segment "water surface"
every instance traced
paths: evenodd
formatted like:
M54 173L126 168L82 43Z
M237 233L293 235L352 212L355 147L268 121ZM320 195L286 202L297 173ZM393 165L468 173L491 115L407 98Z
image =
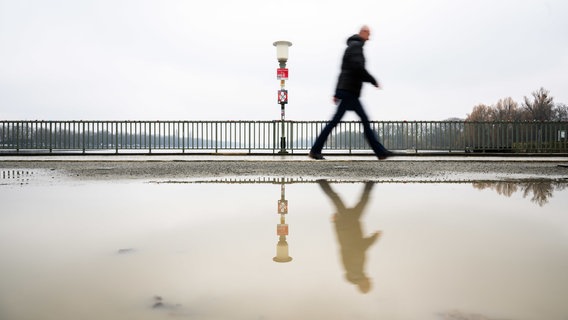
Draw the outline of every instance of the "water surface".
M568 269L568 190L563 182L394 183L375 182L296 181L284 178L219 181L194 181L186 183L158 183L146 181L78 181L33 183L33 172L4 179L0 187L1 212L0 217L0 319L437 319L568 319Z

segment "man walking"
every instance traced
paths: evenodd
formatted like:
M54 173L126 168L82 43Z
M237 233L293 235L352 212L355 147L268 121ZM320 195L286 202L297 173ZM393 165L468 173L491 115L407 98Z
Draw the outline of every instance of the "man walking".
M359 33L350 37L347 41L347 47L343 56L341 70L333 99L337 106L336 112L332 119L324 128L316 140L309 153L310 158L318 160L325 160L321 152L326 141L329 135L348 110L353 111L359 116L362 122L365 136L367 141L378 158L382 160L392 155L378 140L371 128L368 117L359 99L363 82L369 82L379 89L380 86L376 79L365 69L365 58L363 52L363 46L370 36L370 30L368 26L362 26Z

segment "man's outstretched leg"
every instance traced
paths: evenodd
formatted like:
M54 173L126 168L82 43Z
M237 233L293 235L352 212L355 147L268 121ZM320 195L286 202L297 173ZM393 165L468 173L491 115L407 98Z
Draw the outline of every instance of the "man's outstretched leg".
M359 103L357 108L355 110L356 113L360 118L362 122L365 137L367 141L378 158L379 160L383 160L390 156L392 156L392 152L388 151L379 141L374 131L372 129L368 117L361 104Z

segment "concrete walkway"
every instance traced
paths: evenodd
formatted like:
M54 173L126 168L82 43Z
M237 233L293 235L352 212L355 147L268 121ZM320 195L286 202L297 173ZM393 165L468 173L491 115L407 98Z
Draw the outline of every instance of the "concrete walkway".
M562 183L568 183L568 158L560 157L416 157L409 156L393 157L380 162L371 156L328 156L327 160L317 161L304 156L287 155L283 156L190 156L186 155L150 156L68 156L0 157L0 172L26 172L37 173L37 176L49 176L53 182L67 179L82 180L128 180L133 179L157 182L171 181L180 182L198 179L222 179L292 178L315 180L319 179L393 181L422 181L445 182L476 181L552 180Z

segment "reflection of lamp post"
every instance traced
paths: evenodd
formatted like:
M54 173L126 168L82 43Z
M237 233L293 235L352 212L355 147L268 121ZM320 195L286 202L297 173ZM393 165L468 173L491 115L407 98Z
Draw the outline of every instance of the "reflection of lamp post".
M279 63L279 67L277 70L277 79L281 81L280 86L282 87L278 92L278 102L281 106L281 125L280 154L287 154L286 148L285 127L285 106L288 102L288 93L285 87L285 82L288 78L288 70L286 67L286 63L288 59L288 48L293 44L288 41L277 41L273 43L277 50L277 59Z
M285 216L288 212L288 202L285 198L285 185L283 181L281 183L281 198L278 202L278 212L280 215L280 222L277 226L277 235L279 236L279 240L277 244L276 256L273 259L273 261L278 262L288 262L292 261L292 257L289 256L288 245L286 238L288 234L288 224L285 223Z

